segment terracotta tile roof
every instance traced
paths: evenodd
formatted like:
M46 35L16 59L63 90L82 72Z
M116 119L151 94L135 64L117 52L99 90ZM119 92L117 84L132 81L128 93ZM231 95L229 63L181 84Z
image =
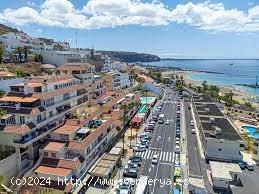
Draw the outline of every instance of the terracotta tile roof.
M36 173L51 175L65 177L69 175L72 171L69 169L62 168L56 167L57 168L53 167L49 167L40 165L36 170L33 171Z
M1 98L0 101L5 102L19 102L30 103L35 101L39 99L38 98L28 97L23 97L9 96L5 96Z
M81 89L83 89L88 88L88 84L76 84L78 85L73 85L69 87L55 90L43 93L33 93L32 96L33 97L41 99L48 99L55 96L62 94L67 93Z
M90 133L87 137L80 142L75 141L71 141L68 146L69 149L75 150L79 149L83 149L87 147L101 135L105 129L106 129L115 122L114 121L112 118L110 119L105 122L98 128L94 131Z
M56 167L60 168L64 168L72 170L78 169L80 166L85 160L84 158L80 156L79 158L74 158L73 160L71 159L62 159L46 158L44 157L41 162L42 167L43 166Z
M57 68L57 70L62 71L75 71L88 70L92 67L94 66L88 63L67 63Z
M53 131L53 133L66 134L66 135L74 133L80 128L79 125L81 123L79 123L75 121L74 122L78 123L76 124L69 120L67 121L66 122L63 126L62 126Z
M47 151L51 151L60 152L62 149L63 148L65 147L65 143L51 142L49 142L44 148L43 150Z
M24 125L0 125L0 131L4 132L5 133L16 134L20 135L24 135L30 132L32 128L36 127L35 125L31 125L31 127L28 123L28 125L26 124L22 124Z
M43 84L47 83L51 83L65 81L76 79L74 76L70 75L50 75L46 76L38 76L32 77L26 80L25 79L25 83L43 83Z

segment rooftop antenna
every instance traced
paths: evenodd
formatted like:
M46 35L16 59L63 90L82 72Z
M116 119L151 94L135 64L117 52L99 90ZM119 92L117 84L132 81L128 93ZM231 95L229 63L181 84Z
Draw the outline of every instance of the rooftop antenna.
M78 32L76 30L76 48L78 51L78 43L77 38Z

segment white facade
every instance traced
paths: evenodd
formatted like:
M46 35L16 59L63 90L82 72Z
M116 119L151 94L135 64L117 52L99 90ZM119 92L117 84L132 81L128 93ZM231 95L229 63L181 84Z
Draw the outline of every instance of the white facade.
M6 34L0 35L0 44L4 45L6 53L7 52L11 52L15 51L17 47L28 46L26 47L31 48L32 46L32 40L29 36L22 34L8 33L10 34Z
M258 164L259 162L259 139L254 139L253 148L253 152L252 157Z
M57 66L59 66L63 65L67 63L81 62L86 61L86 56L82 54L72 51L42 51L38 53L41 54L43 58L43 63L50 64Z
M131 86L132 86L132 82L128 73L120 73L121 79L120 77L121 81L121 88L127 88Z

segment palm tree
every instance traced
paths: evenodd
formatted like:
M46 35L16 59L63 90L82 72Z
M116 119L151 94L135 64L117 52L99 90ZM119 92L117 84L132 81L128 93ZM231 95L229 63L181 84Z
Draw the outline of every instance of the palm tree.
M6 110L4 110L0 108L0 119L2 117L7 113Z
M29 47L25 46L23 48L25 60L26 63L28 60L28 48Z
M18 60L20 64L22 60L22 56L23 48L19 46L19 47L16 48L15 52L18 53Z
M204 81L202 82L203 92L206 92L208 88L208 86L207 81Z
M5 50L3 46L1 44L0 46L0 63L2 63L4 52L5 54Z
M125 144L125 136L124 132L125 134L124 130L127 122L126 111L128 110L128 106L124 104L123 105L122 104L120 108L123 110L123 117L122 115L121 119L123 123L122 129L123 131L123 153L122 153L124 156Z

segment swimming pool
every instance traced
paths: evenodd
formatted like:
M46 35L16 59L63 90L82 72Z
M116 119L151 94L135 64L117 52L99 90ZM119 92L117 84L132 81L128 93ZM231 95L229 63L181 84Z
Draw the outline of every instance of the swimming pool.
M241 128L245 129L245 130L248 135L249 136L253 138L259 138L259 132L257 132L257 128L253 126L242 126Z
M156 98L154 97L142 97L140 98L141 104L147 104L151 105L155 102Z

